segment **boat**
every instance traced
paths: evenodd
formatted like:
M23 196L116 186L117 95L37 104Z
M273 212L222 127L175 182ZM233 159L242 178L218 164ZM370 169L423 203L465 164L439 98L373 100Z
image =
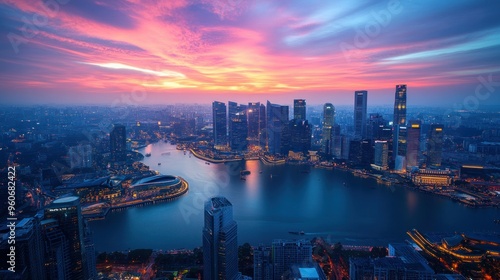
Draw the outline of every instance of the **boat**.
M305 232L303 231L289 231L290 234L299 235L305 235Z
M145 155L146 157L150 157L151 155L151 153L146 153Z
M209 162L205 162L205 164L210 165L210 163Z
M261 170L260 169L259 174L262 174L264 172Z
M240 176L240 180L245 181L246 181L246 178L244 176Z
M158 164L159 165L161 165L160 161Z
M240 175L248 175L252 173L248 170L242 170L241 172L240 170Z

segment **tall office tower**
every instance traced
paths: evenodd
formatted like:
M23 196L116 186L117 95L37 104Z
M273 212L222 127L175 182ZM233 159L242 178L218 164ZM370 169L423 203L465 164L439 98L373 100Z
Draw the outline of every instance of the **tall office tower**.
M255 247L253 256L254 258L254 275L253 280L273 280L273 268L271 254L271 247L265 246L260 246L256 248Z
M264 104L260 104L260 110L259 115L260 113L259 120L259 146L262 148L266 147L267 141L267 125L266 127L267 122L266 107Z
M233 220L232 205L225 197L214 197L205 202L204 217L203 240L203 254L204 266L203 271L204 275L203 279L212 280L238 279L239 275L238 270L238 254L237 231L237 223Z
M368 121L367 130L367 138L371 140L390 140L388 139L382 139L383 135L383 129L386 128L386 122L382 115L381 115L377 113L373 113L375 114L370 114Z
M79 145L70 147L68 152L70 164L71 169L80 168L91 168L92 166L92 148L91 146L87 144L88 145Z
M0 251L7 262L5 264L9 263L10 260L15 259L13 262L15 265L14 271L11 271L0 269L0 279L30 279L37 280L48 279L45 277L44 256L44 249L39 220L35 217L28 218L24 218L15 225L15 239L14 239L0 238ZM10 250L13 245L15 248L14 255ZM4 265L4 261L2 261L1 268L5 267ZM15 240L15 244L9 241ZM13 264L11 263L8 267L9 267Z
M110 148L111 156L113 161L122 161L126 160L126 131L125 126L117 124L115 124L110 134Z
M419 162L418 157L419 153L421 128L421 121L417 120L410 120L407 130L407 146L406 159L408 167L419 167Z
M289 118L289 110L288 106L283 106L271 103L267 100L267 106L266 110L267 116L267 133L268 139L267 144L269 153L274 154L285 154L286 150L286 143L287 139L285 139L286 133L288 128Z
M323 129L322 134L322 150L325 154L330 155L332 154L333 138L333 134L332 130L335 123L335 107L330 103L325 103L323 107L323 120L322 125Z
M394 113L393 126L395 127L396 125L405 126L406 124L406 96L407 86L405 85L396 85L395 99L394 108Z
M69 270L68 279L85 279L86 271L86 258L84 244L84 236L83 219L80 206L79 197L75 196L68 197L65 197L54 200L44 211L44 219L48 221L52 219L56 221L59 228L67 241L69 252L68 258L69 262Z
M361 139L366 137L366 133L367 109L367 91L355 91L354 113L354 117L355 139Z
M444 126L440 124L432 124L430 130L428 139L427 156L427 166L433 166L440 167L442 162L443 144L443 139L444 137L443 132Z
M375 140L374 164L379 167L383 170L387 170L388 168L388 142L386 141L379 140Z
M306 120L306 101L303 99L295 99L294 102L294 119L301 120Z
M84 269L85 275L85 279L97 279L96 262L95 246L94 245L93 234L88 225L87 220L84 220L84 236L83 245L85 253L86 258L84 263L86 267Z
M248 136L249 144L252 145L258 145L260 137L260 110L261 106L259 102L255 102L257 103L248 103L247 117L248 123Z
M213 126L214 144L216 146L223 146L227 145L227 124L226 107L225 103L214 101L212 104Z
M70 248L69 241L56 219L45 219L40 222L45 247L44 250L44 255L45 279L72 279L71 269L74 267L70 259Z
M239 110L238 105L236 102L228 101L227 114L227 138L229 145L231 140L230 140L232 132L232 124L231 120L235 117L236 114Z
M350 140L349 147L349 155L348 157L351 164L355 166L362 166L367 167L372 163L374 156L373 149L370 140L355 140Z
M407 166L406 162L407 146L407 126L398 125L394 127L393 156L395 161L395 165L394 169L402 172L406 171L406 166Z
M289 270L292 265L297 264L308 263L312 262L312 246L310 242L306 240L289 241L285 240L274 240L272 244L272 248L273 268L274 279L281 279L281 278L287 270Z
M289 131L290 135L290 149L296 152L301 152L306 155L311 148L311 128L307 120L299 119L294 119L290 121Z
M248 142L247 143L248 132L247 115L247 111L246 106L238 106L237 108L238 112L230 116L229 121L231 129L229 136L229 141L231 150L236 151L243 151L247 150Z

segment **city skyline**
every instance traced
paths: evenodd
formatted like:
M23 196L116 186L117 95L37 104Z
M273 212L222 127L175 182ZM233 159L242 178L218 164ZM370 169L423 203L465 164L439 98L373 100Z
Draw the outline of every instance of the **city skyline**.
M277 103L296 98L306 98L311 105L334 101L334 105L350 104L350 92L362 89L370 91L370 104L390 104L394 84L407 84L412 94L407 103L419 105L427 104L428 98L433 97L433 104L463 103L465 99L476 94L478 87L485 92L497 85L499 68L496 54L500 41L495 35L500 28L500 22L495 13L499 4L493 0L481 3L467 1L434 3L429 1L391 1L386 2L312 3L301 1L282 3L223 1L171 1L167 4L144 2L140 4L124 1L117 5L95 2L58 1L50 4L7 1L0 6L2 40L0 40L3 88L0 97L3 104L35 103L62 104L87 103L132 105L167 103L184 103L193 100L206 104L215 99L236 101L273 99ZM487 104L500 104L500 96L491 94Z

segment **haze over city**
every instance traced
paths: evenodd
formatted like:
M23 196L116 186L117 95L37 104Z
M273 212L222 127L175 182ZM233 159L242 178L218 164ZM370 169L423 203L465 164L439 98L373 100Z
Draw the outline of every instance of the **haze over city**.
M391 104L394 84L407 84L410 92L408 103L416 105L429 105L432 96L432 105L462 103L482 85L490 88L499 82L500 21L497 12L500 8L499 1L312 1L245 1L229 0L207 1L45 1L8 1L0 3L0 62L1 102L20 104L34 103L53 104L111 104L125 94L140 93L141 98L133 104L184 103L192 102L209 103L215 99L223 100L288 102L294 98L307 98L310 105L334 100L336 105L351 104L353 90L369 90L369 104ZM491 94L487 104L500 104L500 94Z

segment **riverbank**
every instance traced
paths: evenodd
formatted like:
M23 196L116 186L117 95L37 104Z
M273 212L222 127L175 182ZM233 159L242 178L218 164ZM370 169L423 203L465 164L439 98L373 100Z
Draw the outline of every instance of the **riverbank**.
M122 210L131 207L141 206L153 204L170 201L174 200L187 193L189 189L189 184L186 180L181 177L179 177L182 182L182 185L178 192L175 193L147 199L138 199L131 201L127 201L118 203L113 205L105 204L105 207L94 208L101 211L82 211L82 216L90 221L105 219L106 215L110 212L118 210ZM88 208L92 208L93 205L89 205ZM94 205L96 206L100 203Z

